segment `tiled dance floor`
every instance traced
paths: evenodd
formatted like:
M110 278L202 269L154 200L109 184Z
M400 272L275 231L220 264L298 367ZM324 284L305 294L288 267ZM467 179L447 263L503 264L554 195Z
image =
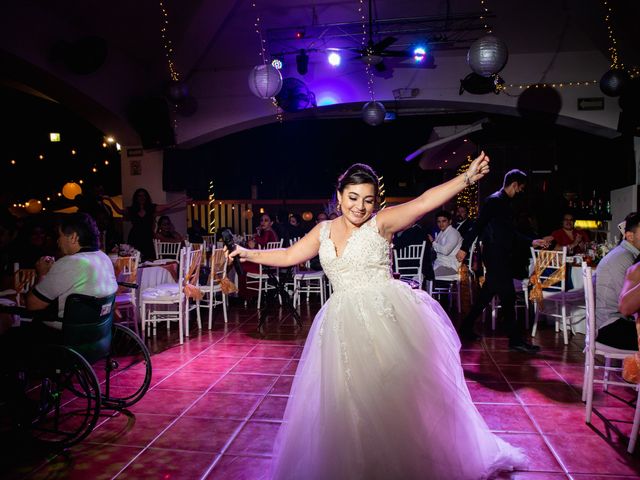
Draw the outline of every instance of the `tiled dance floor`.
M98 426L86 440L64 453L43 458L23 452L1 462L0 478L69 479L202 479L249 480L264 478L270 459L272 444L281 420L294 374L311 319L317 308L303 305L304 328L296 331L288 318L280 325L272 321L265 336L257 334L255 308L231 307L229 324L224 327L218 315L214 331L192 329L191 337L181 347L160 328L156 342L152 344L154 373L152 387L143 400L126 413L105 412ZM461 356L472 397L491 429L510 442L523 448L531 459L528 471L499 478L599 480L640 477L640 446L633 456L625 452L633 416L635 396L631 389L612 388L609 394L597 393L593 427L584 424L584 407L580 400L583 368L582 335L576 336L568 347L562 345L561 338L549 328L540 331L536 340L544 350L537 356L508 352L504 338L488 336L483 341L464 345Z

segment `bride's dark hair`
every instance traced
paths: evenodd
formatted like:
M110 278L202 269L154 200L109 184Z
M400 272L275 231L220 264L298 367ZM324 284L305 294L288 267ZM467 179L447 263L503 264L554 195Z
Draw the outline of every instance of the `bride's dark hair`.
M352 165L338 178L337 189L341 194L347 185L372 184L374 187L374 194L377 200L379 193L379 181L376 172L368 165L360 163L357 163Z

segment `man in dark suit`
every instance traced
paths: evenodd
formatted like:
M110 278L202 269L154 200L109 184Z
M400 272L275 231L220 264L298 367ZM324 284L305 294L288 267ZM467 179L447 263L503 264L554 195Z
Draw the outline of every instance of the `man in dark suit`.
M515 224L512 203L514 198L524 193L527 180L526 174L519 170L511 170L505 175L502 189L491 195L485 200L476 223L466 234L461 248L457 255L458 261L463 261L473 241L477 237L483 243L482 254L486 270L485 281L480 291L479 297L463 320L460 332L461 339L476 340L480 338L474 331L474 322L495 295L499 296L502 307L503 315L509 338L509 346L511 350L532 353L539 351L539 347L525 342L524 322L517 322L515 314L515 294L512 269L514 252L523 247L536 246L546 248L550 239L532 239L518 232Z
M469 218L468 208L464 205L460 205L456 207L454 228L456 228L463 238L471 230L475 224L475 220Z

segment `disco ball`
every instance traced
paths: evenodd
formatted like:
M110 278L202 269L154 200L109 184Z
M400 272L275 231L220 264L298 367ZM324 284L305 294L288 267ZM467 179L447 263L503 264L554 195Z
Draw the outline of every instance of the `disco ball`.
M488 77L501 71L507 63L508 55L506 44L496 37L491 35L487 35L479 39L472 43L467 54L467 62L472 70L477 74L484 77Z
M249 75L248 80L249 86L253 94L260 98L265 99L271 98L278 94L282 86L282 77L280 71L271 65L267 64L265 65L259 65L253 68Z
M384 105L381 103L376 101L372 101L365 104L362 110L362 117L364 122L372 126L376 126L381 125L384 121L385 116L386 112Z
M602 77L600 81L600 88L603 93L608 96L615 97L621 94L623 89L630 79L628 73L623 70L613 69L606 72Z

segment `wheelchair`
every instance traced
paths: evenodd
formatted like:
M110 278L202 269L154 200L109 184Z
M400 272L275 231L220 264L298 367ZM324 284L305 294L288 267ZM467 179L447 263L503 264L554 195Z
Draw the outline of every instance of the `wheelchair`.
M61 449L70 447L87 437L96 426L102 409L122 410L132 406L144 396L151 383L152 370L150 354L145 344L133 331L122 325L113 323L115 295L99 298L77 294L73 294L66 298L61 341L54 344L38 343L30 346L24 366L16 373L22 397L13 401L19 410L14 415L18 431L45 448Z

